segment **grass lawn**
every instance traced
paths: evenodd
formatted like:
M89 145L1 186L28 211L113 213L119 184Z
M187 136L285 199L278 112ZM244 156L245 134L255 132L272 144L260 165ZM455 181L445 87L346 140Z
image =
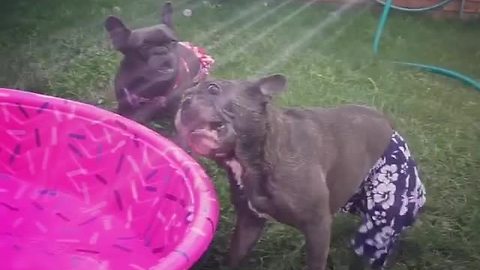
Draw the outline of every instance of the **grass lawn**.
M403 248L394 269L472 270L480 267L480 93L453 80L391 64L390 60L412 61L449 67L478 79L480 75L480 22L439 21L420 16L392 13L382 40L380 56L374 57L371 51L372 40L379 14L368 9L355 8L336 15L330 14L334 7L317 4L302 7L307 1L271 0L267 7L262 0L223 1L222 7L213 8L196 1L174 1L176 29L182 38L205 46L218 62L213 76L225 78L240 78L275 72L285 73L289 79L289 91L277 101L283 105L306 106L329 106L344 103L359 103L372 105L394 116L399 129L407 138L420 167L427 190L427 207L419 222L402 240ZM113 104L111 80L119 60L119 55L111 49L102 25L104 18L116 8L129 26L147 26L158 22L159 1L97 0L68 1L64 0L32 1L19 0L0 3L0 86L21 88L79 100L107 108ZM243 269L301 269L304 254L303 239L296 231L282 225L272 224ZM213 166L206 166L216 183L222 202L221 224L211 249L197 269L222 269L222 257L226 254L233 217L224 173ZM354 219L339 216L335 224L331 253L334 269L347 269L347 243L355 228ZM193 17L183 17L180 11L187 7L193 9Z

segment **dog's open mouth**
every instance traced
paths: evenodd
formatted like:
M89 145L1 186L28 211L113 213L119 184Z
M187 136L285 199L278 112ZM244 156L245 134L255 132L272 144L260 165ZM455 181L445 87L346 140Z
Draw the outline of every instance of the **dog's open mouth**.
M195 152L203 156L206 156L212 153L212 151L217 150L220 146L217 130L209 127L204 127L193 130L188 136L188 143L190 147Z

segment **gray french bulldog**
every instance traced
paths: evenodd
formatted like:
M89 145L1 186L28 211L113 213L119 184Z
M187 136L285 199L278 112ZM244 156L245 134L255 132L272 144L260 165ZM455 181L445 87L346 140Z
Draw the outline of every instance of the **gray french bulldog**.
M350 265L351 269L362 269L366 266L376 270L383 268L401 232L412 225L425 201L424 187L420 180L416 164L405 141L383 114L369 107L354 105L344 105L333 108L279 108L273 104L272 97L286 89L286 78L282 75L273 75L254 80L206 80L185 91L175 122L176 128L194 152L215 161L228 172L231 191L231 198L236 214L236 223L230 244L229 266L236 268L251 250L261 235L266 221L270 219L295 227L306 237L307 268L311 270L322 270L326 268L329 250L332 220L337 212L360 213L362 221L352 241L352 249L356 255Z
M157 25L131 30L118 17L110 16L106 19L104 25L110 37L113 47L123 54L123 58L114 79L114 90L118 103L117 112L121 115L146 125L153 120L169 120L173 123L175 113L184 90L193 84L193 82L205 79L214 62L213 58L206 54L204 50L187 42L180 42L175 32L172 19L173 9L170 2L166 2L162 10L161 23Z

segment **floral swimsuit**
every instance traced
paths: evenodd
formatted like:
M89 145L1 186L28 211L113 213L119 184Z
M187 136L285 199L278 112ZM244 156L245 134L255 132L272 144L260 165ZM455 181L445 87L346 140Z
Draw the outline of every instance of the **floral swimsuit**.
M352 246L358 255L367 258L373 268L383 268L388 255L401 232L413 224L418 212L425 203L425 190L419 176L415 162L404 139L395 131L387 148L383 155L370 171L357 192L340 211L358 214L361 213L362 223L355 236L352 240Z

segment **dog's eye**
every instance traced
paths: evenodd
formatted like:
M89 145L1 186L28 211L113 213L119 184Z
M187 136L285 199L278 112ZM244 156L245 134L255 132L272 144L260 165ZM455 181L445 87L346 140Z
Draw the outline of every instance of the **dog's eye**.
M208 88L207 89L210 94L214 95L218 95L220 92L220 88L215 84L209 84Z
M200 84L200 80L198 79L194 79L192 82L191 88L194 87L198 86Z
M191 96L187 95L184 95L182 98L181 102L182 106L186 106L190 105L191 101Z
M210 123L211 130L212 129L219 131L225 128L225 126L222 122L218 121L219 122L214 122Z

